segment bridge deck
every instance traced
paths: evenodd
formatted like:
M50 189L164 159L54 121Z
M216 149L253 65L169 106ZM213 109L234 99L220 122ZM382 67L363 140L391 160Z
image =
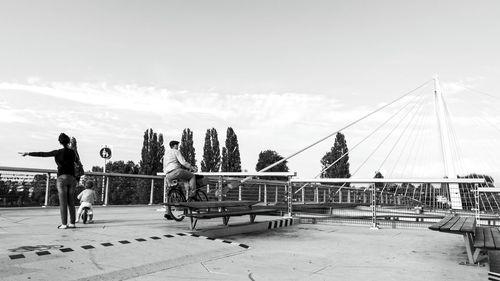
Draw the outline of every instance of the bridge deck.
M467 259L459 246L464 242L458 237L446 237L427 230L387 229L372 231L365 227L303 224L255 234L240 234L214 240L187 233L188 222L177 223L164 220L158 206L143 206L139 207L117 207L95 208L95 224L85 225L79 224L77 229L58 230L58 208L16 209L0 209L0 280L76 280L84 278L88 280L189 280L193 279L218 280L291 280L375 280L487 280L487 271L485 267L460 266L457 262ZM201 221L200 228L209 228L222 224L219 220ZM263 217L257 220L277 219L275 217Z

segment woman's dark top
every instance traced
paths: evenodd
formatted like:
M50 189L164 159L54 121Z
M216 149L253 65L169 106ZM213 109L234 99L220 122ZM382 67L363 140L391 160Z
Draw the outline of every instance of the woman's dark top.
M76 160L76 156L75 152L71 149L67 148L61 148L63 149L56 150L49 152L32 152L28 153L29 156L44 157L51 157L53 156L57 165L58 173L57 171L57 176L63 175L63 174L75 176L74 165Z

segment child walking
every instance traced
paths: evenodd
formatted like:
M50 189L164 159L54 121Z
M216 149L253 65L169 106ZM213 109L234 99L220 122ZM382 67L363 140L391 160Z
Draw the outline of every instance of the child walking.
M89 223L93 223L93 210L92 205L96 200L96 196L95 191L91 188L93 188L93 182L88 180L85 184L85 188L79 195L78 193L77 199L79 199L81 204L80 205L78 211L77 210L76 222L79 222L80 217L83 211L83 207L87 207L90 209L89 212Z

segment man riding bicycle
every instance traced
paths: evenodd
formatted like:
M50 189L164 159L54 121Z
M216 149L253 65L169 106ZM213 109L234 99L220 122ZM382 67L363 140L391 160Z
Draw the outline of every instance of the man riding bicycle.
M165 151L164 160L164 171L168 180L170 181L176 179L181 181L185 181L189 182L189 186L186 186L186 193L189 197L194 196L194 192L196 188L196 178L193 172L197 171L192 165L187 162L178 149L179 149L179 142L174 140L169 142L170 149Z

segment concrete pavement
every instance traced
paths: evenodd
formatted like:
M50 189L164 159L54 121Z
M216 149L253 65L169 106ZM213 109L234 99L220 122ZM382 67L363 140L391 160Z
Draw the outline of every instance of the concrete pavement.
M95 209L96 224L80 225L76 229L58 230L59 217L57 208L14 209L0 209L0 280L430 280L487 280L487 267L459 265L466 259L462 236L434 232L424 229L391 229L371 230L363 226L350 226L322 224L300 224L253 234L238 234L218 239L190 234L187 222L177 223L163 219L163 213L157 211L158 206L124 207L110 207ZM221 225L221 219L200 221L199 228L210 229ZM231 218L232 224L245 224L247 217ZM276 217L257 217L257 221L276 219ZM16 255L24 257L11 258Z

